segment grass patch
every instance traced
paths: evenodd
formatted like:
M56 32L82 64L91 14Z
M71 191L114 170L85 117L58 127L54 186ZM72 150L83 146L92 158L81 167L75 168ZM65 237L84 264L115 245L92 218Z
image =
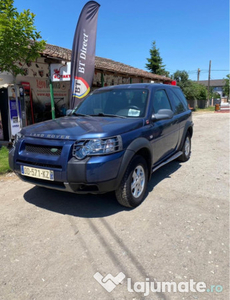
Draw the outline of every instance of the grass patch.
M194 111L197 112L204 112L215 111L215 106L208 106L210 107L202 108L195 108Z
M4 174L11 171L10 167L9 166L8 157L9 151L6 147L2 147L1 149L0 147L0 174Z

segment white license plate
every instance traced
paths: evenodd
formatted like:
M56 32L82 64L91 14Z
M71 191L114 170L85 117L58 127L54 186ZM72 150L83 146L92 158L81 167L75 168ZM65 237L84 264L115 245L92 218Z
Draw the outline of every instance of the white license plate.
M54 171L45 169L34 168L32 167L22 166L21 164L21 173L22 175L37 178L46 180L50 180L53 181L54 179Z

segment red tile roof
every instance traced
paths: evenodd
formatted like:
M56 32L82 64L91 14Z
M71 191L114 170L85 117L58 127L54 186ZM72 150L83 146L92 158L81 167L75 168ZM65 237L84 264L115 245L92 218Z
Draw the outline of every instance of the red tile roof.
M120 74L122 74L126 76L131 76L138 77L147 78L154 81L154 80L161 81L171 81L171 79L170 78L159 75L153 74L149 72L118 62L114 61L110 59L98 57L96 55L95 60L95 69ZM46 56L66 61L71 61L71 55L72 51L68 49L60 47L54 45L46 44L46 48L45 49L42 53L45 57Z

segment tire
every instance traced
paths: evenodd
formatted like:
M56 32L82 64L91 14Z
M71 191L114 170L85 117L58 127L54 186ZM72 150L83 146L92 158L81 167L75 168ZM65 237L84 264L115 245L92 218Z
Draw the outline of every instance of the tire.
M189 133L187 133L185 139L182 149L183 154L177 159L180 161L185 162L189 160L191 153L191 137Z
M148 170L146 160L142 156L138 155L133 158L128 166L123 178L118 188L115 192L116 197L118 202L123 206L127 207L132 208L136 207L142 203L145 197L148 180Z

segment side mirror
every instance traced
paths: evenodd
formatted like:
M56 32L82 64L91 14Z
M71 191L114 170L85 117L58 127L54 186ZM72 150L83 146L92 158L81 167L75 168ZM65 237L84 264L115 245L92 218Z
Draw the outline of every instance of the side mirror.
M158 113L152 115L152 120L154 121L167 119L171 119L173 116L173 111L169 109L160 109L158 112Z
M72 109L68 109L66 112L66 116L68 116L72 114Z

